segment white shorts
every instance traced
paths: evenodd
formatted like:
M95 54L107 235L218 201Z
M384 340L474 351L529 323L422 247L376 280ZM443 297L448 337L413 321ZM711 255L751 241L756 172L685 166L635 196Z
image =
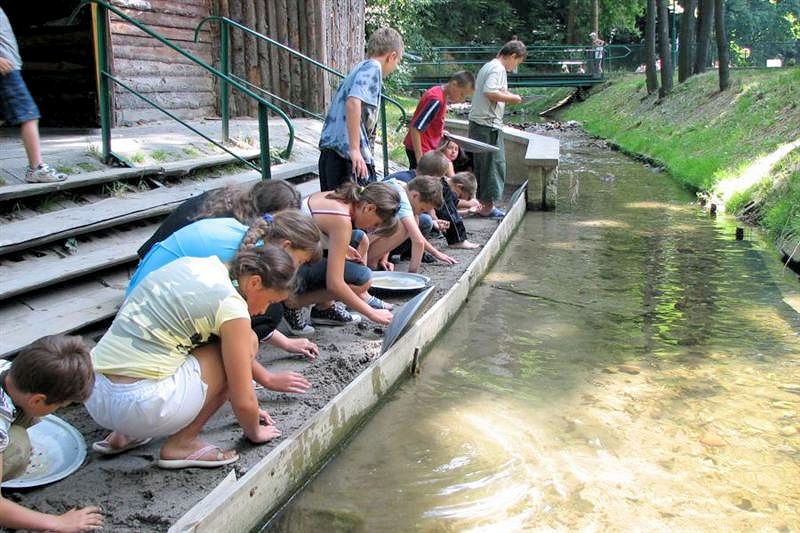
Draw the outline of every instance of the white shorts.
M88 412L99 425L133 438L160 437L173 435L195 419L205 403L207 386L202 379L199 361L191 354L172 376L158 380L144 379L133 383L123 384L112 382L102 374L96 372L93 392L85 404Z

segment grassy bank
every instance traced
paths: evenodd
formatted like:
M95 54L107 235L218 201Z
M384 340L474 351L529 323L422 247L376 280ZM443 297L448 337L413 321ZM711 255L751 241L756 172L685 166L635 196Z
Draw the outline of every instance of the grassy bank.
M718 92L716 71L694 77L684 84L676 84L673 93L663 101L646 94L644 75L629 75L612 80L597 90L584 102L573 105L562 113L563 118L580 121L589 133L609 140L627 151L645 156L658 162L675 178L693 189L720 195L730 212L748 215L750 219L763 224L775 237L791 235L800 236L800 148L789 149L789 143L800 139L800 68L736 70L732 72L732 88L724 93Z

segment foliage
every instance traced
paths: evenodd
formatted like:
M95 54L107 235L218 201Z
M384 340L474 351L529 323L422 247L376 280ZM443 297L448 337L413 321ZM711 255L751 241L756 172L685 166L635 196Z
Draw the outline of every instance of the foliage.
M663 166L676 178L691 188L708 191L721 181L735 177L743 165L773 151L788 140L797 138L800 127L800 75L800 69L758 69L733 72L731 89L723 93L718 92L716 71L695 76L674 88L671 96L657 103L654 97L648 97L642 86L641 75L628 75L614 81L603 91L593 95L585 102L573 106L564 113L565 118L579 120L590 133L609 139L625 150L651 158Z

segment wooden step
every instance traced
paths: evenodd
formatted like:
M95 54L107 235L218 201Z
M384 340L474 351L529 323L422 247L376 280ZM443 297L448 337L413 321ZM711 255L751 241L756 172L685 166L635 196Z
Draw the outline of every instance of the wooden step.
M61 210L32 217L16 222L4 224L0 233L0 255L6 254L42 245L136 220L162 215L172 210L175 206L189 198L208 190L236 183L244 183L260 179L260 174L253 172L239 174L198 182L187 183L172 187L131 194L120 198L109 198L93 204ZM273 179L285 179L315 172L317 168L317 162L300 161L279 165L274 168Z
M122 301L129 277L128 269L122 269L98 276L94 279L72 284L67 287L42 291L15 298L0 305L0 357L5 357L18 351L26 345L43 336L62 333L69 333L97 322L113 317Z
M154 222L133 228L107 230L108 235L93 235L78 239L77 246L72 252L63 247L57 246L22 253L17 257L0 258L0 301L48 286L57 284L98 271L138 261L137 250L156 230L159 224Z
M97 240L99 244L79 243L77 255L64 258L42 256L42 264L27 263L32 266L24 276L24 266L16 266L13 273L24 278L17 281L5 280L0 287L14 294L0 303L0 357L11 355L41 336L76 331L113 317L122 301L127 283L135 268L136 251L143 241L154 231L155 225L151 224L144 228L125 232L114 230L111 235ZM103 264L102 242L110 243L112 238L118 240L115 253L119 256ZM306 196L319 190L319 180L313 179L296 185L302 196ZM40 267L69 281L60 285L49 284L45 273L33 272ZM130 258L128 267L118 267L112 270L106 270L114 262L121 263L126 258ZM32 292L19 287L25 284L48 288ZM58 272L59 266L63 266L64 272ZM8 272L0 269L0 275ZM24 265L28 260L18 263ZM81 257L86 264L81 264Z

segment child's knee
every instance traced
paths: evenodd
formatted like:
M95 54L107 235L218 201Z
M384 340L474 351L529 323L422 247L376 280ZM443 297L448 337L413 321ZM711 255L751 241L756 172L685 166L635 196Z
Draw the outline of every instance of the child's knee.
M10 427L8 434L9 440L9 444L2 454L2 481L14 479L24 474L30 461L32 449L27 429L15 424Z

